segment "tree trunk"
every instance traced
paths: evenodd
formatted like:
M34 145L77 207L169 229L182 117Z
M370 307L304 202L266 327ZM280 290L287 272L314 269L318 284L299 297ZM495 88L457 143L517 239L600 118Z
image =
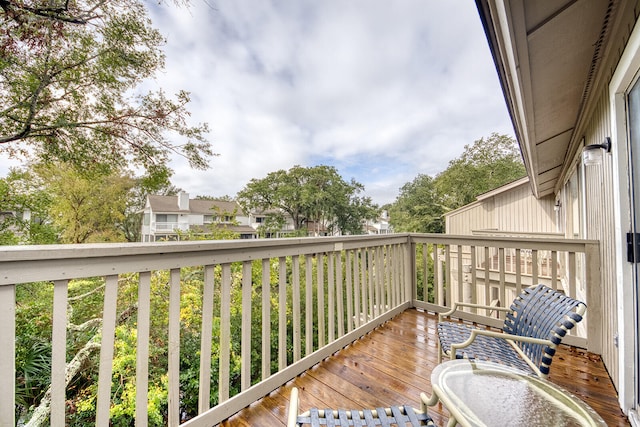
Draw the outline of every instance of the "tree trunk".
M96 349L100 348L101 344L96 339L97 335L90 340L83 347L66 366L65 373L65 388L79 372L91 355ZM38 427L46 425L50 415L51 409L51 385L50 385L44 395L39 405L35 410L31 418L25 427Z

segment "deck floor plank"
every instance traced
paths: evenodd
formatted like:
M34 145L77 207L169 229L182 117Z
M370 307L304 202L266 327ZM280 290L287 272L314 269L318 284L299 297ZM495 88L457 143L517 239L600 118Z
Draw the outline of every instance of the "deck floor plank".
M400 405L406 403L419 407L419 392L431 393L430 375L437 362L436 326L437 316L411 308L320 363L264 398L241 411L223 423L222 427L240 426L277 427L285 425L291 387L299 388L300 408L303 412L311 407L358 409L365 407ZM578 349L562 346L554 359L549 379L583 400L599 413L610 426L630 426L629 422L620 410L615 389L599 356ZM437 425L445 426L448 420L448 412L440 403L428 410Z

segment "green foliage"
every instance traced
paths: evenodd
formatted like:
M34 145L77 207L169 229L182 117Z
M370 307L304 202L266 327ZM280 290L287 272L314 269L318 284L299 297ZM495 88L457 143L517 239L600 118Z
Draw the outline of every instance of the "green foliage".
M277 212L273 212L265 215L265 221L257 228L258 236L264 238L276 236L278 232L282 230L286 223L286 219L281 213Z
M188 159L193 168L205 168L212 151L204 136L209 131L206 124L191 126L187 125L189 94L181 91L171 100L161 91L137 95L139 86L164 67L164 56L161 49L164 40L160 33L152 27L143 3L133 0L83 0L61 3L62 7L53 7L47 0L35 0L27 3L15 0L7 0L0 9L3 30L0 34L0 141L3 150L13 156L71 163L82 168L97 164L118 169L127 167L131 162L151 173L166 171L169 153L178 153ZM169 139L165 132L170 132L180 137Z
M253 179L238 194L238 200L245 210L281 210L290 216L297 231L311 224L322 225L329 234L340 232L346 234L362 234L362 220L377 217L378 207L372 203L370 198L359 196L365 187L354 180L345 182L334 167L326 166L305 167L295 166L287 171L283 170L272 172L262 179Z
M241 391L242 320L251 314L251 362L249 383L254 384L262 380L262 343L263 282L262 260L251 262L250 312L245 310L247 301L243 301L242 277L246 267L241 263L230 264L228 270L218 266L212 267L213 299L213 326L209 332L212 336L211 355L211 406L218 404L222 322L222 312L227 309L230 317L230 397ZM29 419L29 408L37 406L49 384L51 327L53 287L50 283L34 283L17 286L18 309L17 371L18 411L23 422ZM286 363L293 362L293 337L292 310L294 263L298 263L300 272L300 299L302 312L306 311L306 261L310 260L312 267L310 272L314 290L311 298L315 325L318 317L318 268L323 269L324 317L328 311L328 288L344 282L345 272L330 285L328 280L330 257L342 257L342 264L346 263L345 254L270 259L268 266L267 287L271 329L268 337L270 373L278 370L279 331L277 327L281 310L286 310ZM135 418L136 366L138 323L137 301L139 274L120 275L118 286L117 318L111 389L110 425L131 426ZM198 405L204 284L205 278L204 267L181 268L180 293L180 412L185 420L198 414ZM162 270L151 274L151 302L149 364L149 424L153 426L166 425L168 393L168 313L170 282L170 272ZM100 341L100 323L103 307L105 281L101 278L89 278L69 282L68 315L70 326L67 337L68 361L89 341ZM83 364L83 368L67 389L67 425L76 427L93 423L95 419L99 353L95 351ZM230 284L229 305L223 306L222 284L226 280ZM285 284L286 306L280 306L279 287L282 278ZM307 332L302 328L300 341L303 357ZM312 339L315 349L319 347L318 330L315 326ZM368 254L364 253L359 263L369 263ZM322 333L326 341L328 320L325 316L325 329ZM230 276L223 278L223 271L228 271Z
M117 224L121 224L124 220L130 190L134 184L133 179L127 175L105 173L99 169L86 169L82 171L66 164L41 164L35 168L45 184L48 193L52 198L49 210L53 224L61 231L60 240L64 243L109 242L120 242L125 240L122 230L117 228Z
M6 178L0 178L0 204L2 211L0 215L0 245L33 244L48 244L57 242L57 229L51 224L49 210L52 200L51 195L41 187L41 183L37 176L29 172L16 169L11 169Z
M41 399L50 381L51 367L51 326L52 318L53 286L48 283L31 283L16 286L16 411L18 417L28 413L29 409Z
M400 193L396 200L389 208L390 223L395 232L406 232L439 233L444 232L444 223L443 219L444 209L441 203L439 195L435 187L435 179L429 176L421 174L411 182L406 184L400 189Z
M97 167L79 170L72 165L62 163L31 164L28 170L12 169L5 178L0 179L0 206L12 215L0 213L0 244L46 244L63 242L74 243L91 242L140 241L141 212L148 193L172 195L178 191L169 181L170 173L159 173L133 178L125 172L120 174L114 170Z
M435 185L445 206L449 209L455 209L472 202L479 195L525 176L526 172L516 141L510 137L493 133L489 138L476 140L472 146L466 145L464 151L460 157L451 161L447 169L438 175L435 180Z
M515 140L510 137L493 133L489 138L476 140L472 146L467 145L460 157L451 161L446 169L434 178L426 175L420 175L411 182L404 185L394 203L389 207L390 223L395 231L414 232L444 232L444 214L474 201L479 195L525 176L526 172Z

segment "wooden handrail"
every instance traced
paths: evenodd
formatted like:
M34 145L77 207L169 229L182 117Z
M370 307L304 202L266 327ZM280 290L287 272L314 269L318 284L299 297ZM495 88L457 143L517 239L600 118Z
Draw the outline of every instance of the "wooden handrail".
M199 415L185 425L215 425L408 307L417 307L438 312L445 311L456 301L480 304L494 299L509 301L509 293L516 292L540 276L540 271L522 272L519 268L525 252L550 254L536 259L551 259L545 271L551 285L587 302L587 328L568 340L597 351L599 335L596 326L602 311L598 301L600 265L598 241L532 237L458 236L438 234L389 234L391 235L250 240L2 247L0 251L0 343L15 343L15 289L21 283L56 282L56 331L52 345L57 355L52 365L55 383L51 406L57 423L64 415L64 379L58 374L67 368L65 358L59 356L66 347L66 335L60 325L66 317L67 296L65 290L73 280L94 277L104 278L106 284L97 401L97 425L108 425L113 353L113 335L118 317L115 309L119 278L132 273L138 276L138 351L137 374L138 391L148 388L148 320L151 313L149 286L152 275L167 271L170 294L167 314L169 331L168 368L169 423L175 425L180 419L180 298L181 272L192 267L203 268L201 331L211 330L214 321L219 323L221 339L218 360L218 406L209 408L212 358L210 334L201 334L200 387ZM232 358L230 296L234 286L239 286L242 306L240 365L240 394L232 395L230 388ZM16 346L0 345L0 390L14 390ZM0 403L0 425L15 425L15 397L10 393ZM461 317L491 325L501 323L486 312L472 307L460 313ZM251 333L262 335L260 373L251 372L252 358ZM260 331L251 331L252 292L261 292ZM277 372L271 372L271 333L276 333L278 345L273 351L279 365ZM139 396L136 416L142 419L148 416L145 393ZM496 270L483 268L493 250L498 258ZM219 320L212 318L214 305L221 308ZM272 324L272 310L278 310L277 320ZM214 293L222 299L213 302ZM278 277L272 284L272 273Z

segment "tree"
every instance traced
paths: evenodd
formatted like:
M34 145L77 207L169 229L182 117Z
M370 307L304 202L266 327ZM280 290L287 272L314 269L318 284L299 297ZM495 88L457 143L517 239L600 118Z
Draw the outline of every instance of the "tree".
M300 230L311 223L322 224L330 231L357 234L362 234L362 220L377 216L377 206L373 205L370 199L359 195L364 189L363 185L353 180L349 183L343 180L334 167L321 165L307 168L295 166L287 171L283 170L272 172L262 179L253 179L238 194L238 200L245 210L281 210L292 218L296 230Z
M442 203L449 209L454 209L472 202L481 194L523 177L526 173L516 141L509 136L493 133L487 139L481 138L475 141L472 146L466 145L460 157L449 162L447 169L436 176L435 185L442 198Z
M461 156L449 162L447 169L433 177L426 175L420 175L411 182L404 185L395 201L389 208L390 222L395 231L418 232L444 232L444 222L443 215L447 212L472 202L481 194L525 176L526 172L515 140L509 136L493 133L490 137L477 140L471 145L466 145Z
M341 206L337 205L333 206L334 222L330 224L330 231L335 229L339 231L343 234L354 235L358 235L363 233L363 220L375 220L379 214L379 209L377 205L373 204L371 198L362 196L351 195L350 197L343 198L347 203Z
M45 183L46 189L52 198L50 209L51 218L56 227L61 230L60 239L62 243L74 243L120 241L125 241L124 235L118 226L124 219L130 189L134 186L134 181L129 175L112 173L106 174L100 169L96 170L86 170L81 172L66 164L40 164L35 168Z
M191 240L234 240L240 238L240 234L233 229L240 224L236 219L238 213L237 208L232 211L228 211L218 206L212 206L211 211L214 219L212 223L204 225L200 227L192 228L185 232L181 232L180 230L176 230L178 236L178 240L182 241ZM217 200L219 199L211 198L209 200Z
M120 169L132 162L153 174L167 168L168 155L175 153L185 156L193 167L206 169L206 159L213 154L204 136L208 130L206 124L187 125L189 93L179 92L174 100L169 98L161 91L140 94L139 85L163 67L162 36L152 27L142 3L135 0L81 0L74 2L58 0L36 0L30 1L0 0L0 20L3 30L0 34L0 149L12 156L69 162L82 168L94 164ZM164 135L168 131L179 135L181 142L173 142Z
M0 245L33 244L48 244L57 242L57 231L51 220L49 213L49 208L52 201L50 194L42 189L41 184L38 177L27 171L16 169L12 169L5 178L0 179L0 240Z
M440 197L435 187L435 180L430 176L421 174L411 182L406 184L400 189L400 193L393 204L389 208L390 223L396 232L406 232L439 233L444 232L443 215L444 209L441 203Z

